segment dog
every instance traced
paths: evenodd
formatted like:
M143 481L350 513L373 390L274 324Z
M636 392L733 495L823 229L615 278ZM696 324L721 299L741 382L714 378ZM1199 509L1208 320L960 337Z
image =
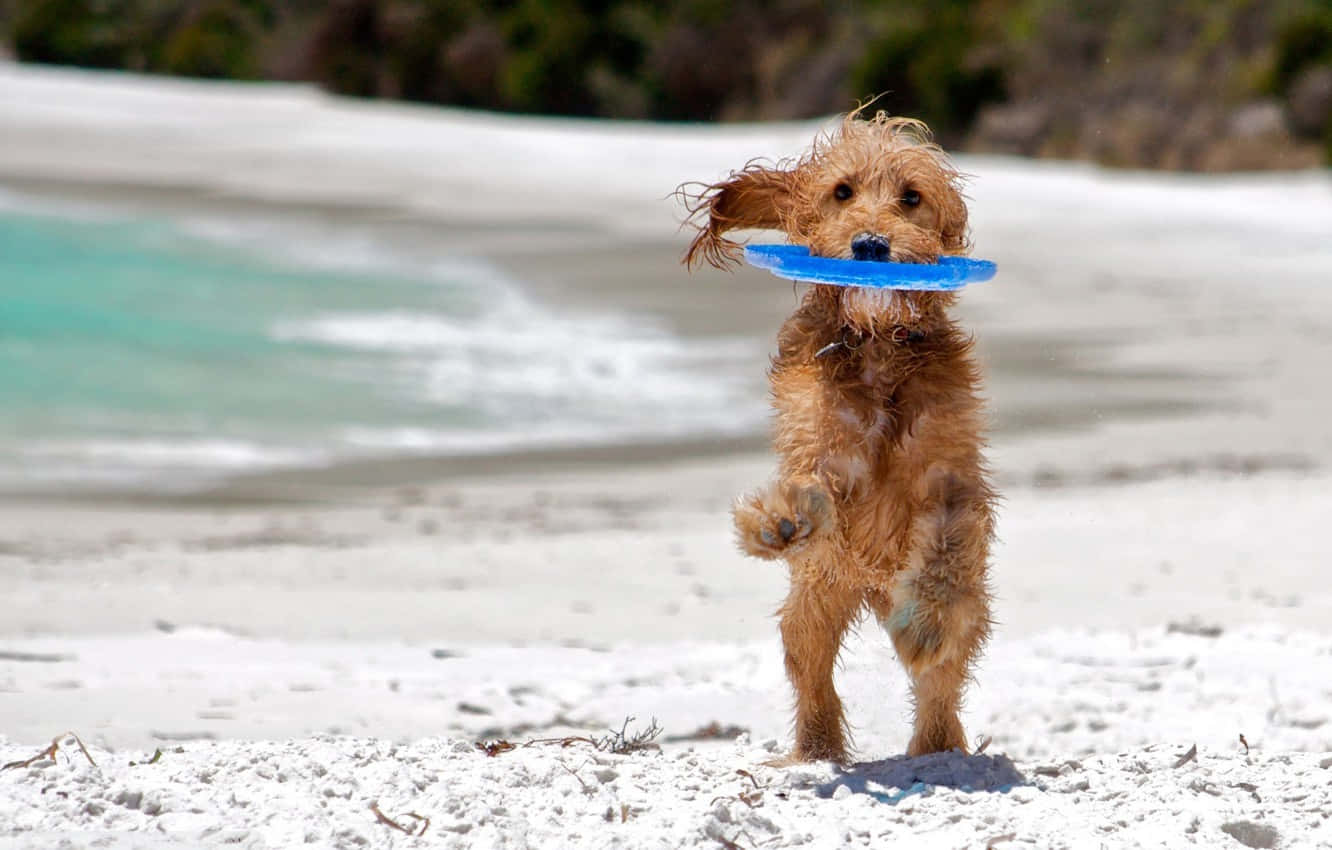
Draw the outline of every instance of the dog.
M779 333L770 372L779 472L767 487L737 499L732 516L740 548L754 557L787 561L790 593L778 612L787 673L795 691L795 742L790 761L848 760L846 720L832 677L844 634L869 610L887 631L911 680L916 714L907 755L968 749L958 712L971 667L991 632L988 550L994 534L995 498L983 453L985 418L972 339L947 315L957 296L947 292L901 291L812 284ZM838 128L820 136L802 157L769 165L752 162L716 184L687 184L679 189L697 232L683 260L691 270L704 260L721 269L737 262L742 246L724 236L733 229L777 229L818 257L933 264L942 255L964 255L970 247L961 178L921 121L858 110L845 114Z

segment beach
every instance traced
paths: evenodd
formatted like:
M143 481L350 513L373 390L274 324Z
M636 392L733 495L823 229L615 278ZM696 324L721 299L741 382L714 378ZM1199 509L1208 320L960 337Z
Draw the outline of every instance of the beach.
M1318 532L1332 500L1325 364L1332 362L1332 180L1326 172L1204 178L966 156L976 255L999 262L998 278L965 291L959 315L975 333L993 413L990 458L1002 500L993 569L997 627L963 714L980 756L905 761L911 706L887 637L868 622L848 644L841 672L860 768L763 766L788 746L789 702L773 614L786 589L782 567L743 558L730 540L731 499L769 478L764 373L776 329L800 292L756 270L685 272L676 185L717 179L755 156L788 157L806 146L819 124L695 128L548 120L336 100L303 87L186 82L0 64L0 187L6 211L189 222L193 236L236 256L298 254L298 268L355 267L406 277L455 259L512 302L476 347L509 399L559 381L535 370L547 358L579 376L567 416L541 431L486 422L462 432L376 421L395 441L324 440L308 456L262 441L284 431L266 424L211 467L175 461L206 429L117 478L0 476L0 763L27 761L58 737L54 755L0 772L0 846L53 846L72 835L127 847L238 843L248 846L835 846L912 839L926 846L1327 846L1332 709L1326 546ZM656 721L660 748L615 754L594 740ZM427 339L392 364L448 354ZM17 441L9 450L41 473L43 456ZM66 442L61 464L99 460ZM475 745L499 739L519 746L490 756ZM604 353L620 370L607 379L594 368ZM379 323L406 340L420 327Z

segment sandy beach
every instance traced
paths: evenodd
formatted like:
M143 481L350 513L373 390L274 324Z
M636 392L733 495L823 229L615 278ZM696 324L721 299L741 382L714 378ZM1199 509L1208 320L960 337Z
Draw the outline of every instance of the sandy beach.
M44 847L101 838L111 846L700 846L879 846L908 838L925 846L1331 846L1328 550L1318 531L1332 507L1332 402L1323 373L1332 356L1332 181L1326 172L1209 178L1107 172L1068 164L967 157L977 255L998 261L1000 277L966 292L961 315L976 332L993 407L992 462L1003 497L993 568L998 624L963 717L982 754L906 761L907 688L886 638L868 624L847 647L842 672L860 766L763 767L787 745L788 697L772 615L786 588L782 568L742 558L730 541L730 500L771 474L761 422L727 434L544 446L480 453L419 452L237 473L202 488L7 489L0 502L0 763L27 761L60 735L55 754L0 772L0 846ZM793 154L809 141L814 125L722 128L607 126L339 101L300 87L220 85L0 65L0 187L19 203L241 218L348 234L401 254L459 251L499 266L539 304L574 313L612 307L647 318L679 339L727 337L726 355L760 401L771 336L799 293L758 271L684 273L677 210L666 197L682 180L713 179L754 156ZM533 745L488 756L475 743L602 735L658 722L660 747L621 755L589 743ZM64 733L88 745L92 765Z

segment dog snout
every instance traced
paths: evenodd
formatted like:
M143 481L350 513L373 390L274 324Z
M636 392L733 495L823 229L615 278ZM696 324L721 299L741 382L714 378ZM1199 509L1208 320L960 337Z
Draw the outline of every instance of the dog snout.
M889 261L890 244L889 239L877 234L865 232L854 237L851 243L852 252L854 259L865 261Z

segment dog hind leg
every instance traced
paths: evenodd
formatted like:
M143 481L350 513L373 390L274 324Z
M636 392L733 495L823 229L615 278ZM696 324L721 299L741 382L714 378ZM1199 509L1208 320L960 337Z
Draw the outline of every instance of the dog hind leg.
M933 494L915 520L907 567L895 577L890 593L871 597L870 604L891 637L903 665L911 677L915 709L915 726L907 754L912 756L955 749L966 751L966 742L958 713L972 662L988 636L990 625L989 594L986 585L986 570L992 522L990 493L982 482L969 483L949 474L932 481Z

